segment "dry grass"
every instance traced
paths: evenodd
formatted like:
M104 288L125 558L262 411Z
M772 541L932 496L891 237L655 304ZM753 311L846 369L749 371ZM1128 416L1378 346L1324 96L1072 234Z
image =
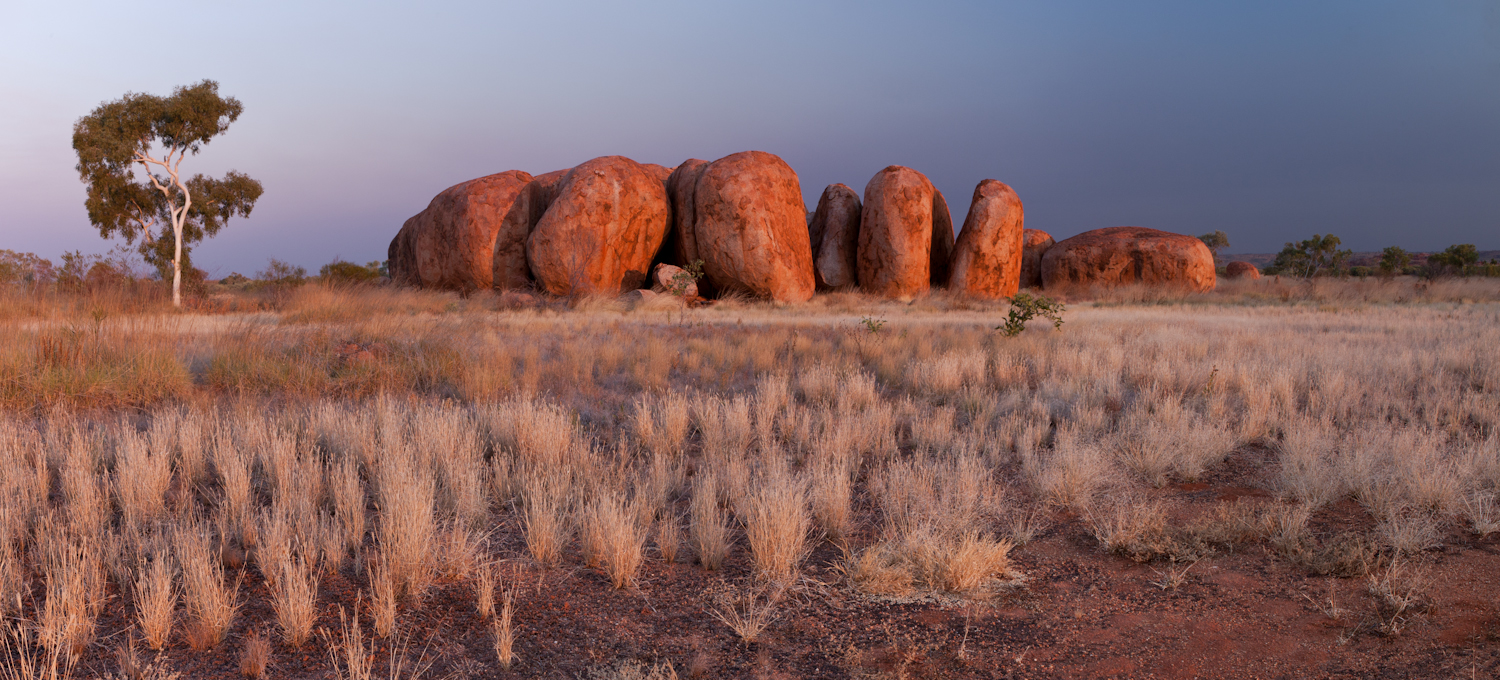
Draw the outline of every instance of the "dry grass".
M134 599L137 625L150 648L159 651L167 645L174 624L179 593L175 582L176 571L167 552L154 554L149 563L142 565L135 582Z
M318 613L317 605L318 581L314 565L304 558L288 559L281 564L281 576L272 589L272 605L284 640L293 647L300 647L311 637Z
M230 586L221 560L205 527L194 523L188 523L178 527L174 537L177 561L181 566L183 581L183 595L189 617L187 633L190 646L199 650L215 647L223 640L240 607L238 600L239 581Z
M631 585L644 558L645 528L638 523L639 511L614 492L604 492L599 495L582 510L580 535L586 564L602 569L617 590Z
M728 554L730 545L729 529L718 496L718 482L710 473L699 478L691 500L690 529L692 541L699 562L705 570L716 571L721 568Z
M369 609L377 633L380 637L389 638L394 634L398 612L398 596L399 584L396 580L391 569L380 554L376 554L373 558L367 559L367 571L369 575L370 591Z
M239 670L242 676L256 680L265 676L267 670L270 665L272 650L270 640L258 631L254 631L245 638L239 654Z
M716 605L709 608L709 613L728 627L747 645L756 642L765 630L776 618L776 599L774 592L770 595L753 589L721 597Z
M492 641L497 660L502 669L508 669L512 666L516 659L514 648L516 637L516 627L513 622L513 609L514 595L513 591L507 589L504 593L499 614L492 619Z
M394 638L398 619L432 586L475 581L475 604L499 642L506 606L489 560L515 558L490 535L519 531L531 558L547 567L597 566L620 589L638 579L648 537L669 563L685 544L706 570L722 569L741 540L759 580L778 587L797 581L819 536L845 551L844 574L862 593L901 596L926 591L980 598L1014 570L1009 557L1054 521L1091 531L1107 550L1175 572L1208 552L1263 540L1288 560L1316 574L1382 577L1394 554L1407 559L1464 531L1482 537L1500 530L1500 357L1500 290L1491 282L1313 282L1271 281L1195 296L1116 290L1097 304L1073 301L1063 333L1039 327L1007 340L990 332L1002 307L934 296L907 307L842 294L784 307L739 301L672 315L591 301L576 309L498 311L497 300L385 290L305 289L242 314L108 312L100 321L76 306L45 316L0 303L0 315L19 320L0 334L0 463L9 473L0 480L0 612L29 622L8 653L60 665L91 650L110 578L150 647L169 646L174 627L197 649L219 645L240 606L239 578L259 598L255 563L288 642L301 645L316 625L317 582L331 571L356 582L377 635ZM1233 464L1263 459L1272 501L1227 504L1177 525L1152 501L1159 487L1209 478ZM1315 531L1314 512L1356 500L1373 528L1343 533ZM348 621L341 634L340 675L368 677L346 640L363 635ZM764 603L720 604L721 617L759 620ZM888 322L876 332L858 323L866 316ZM1384 618L1394 631L1409 612ZM173 625L179 594L185 620Z
M749 492L741 520L744 524L746 537L759 576L773 583L788 583L796 577L800 564L805 557L812 524L807 508L805 484L783 469L774 469L762 475L756 487Z

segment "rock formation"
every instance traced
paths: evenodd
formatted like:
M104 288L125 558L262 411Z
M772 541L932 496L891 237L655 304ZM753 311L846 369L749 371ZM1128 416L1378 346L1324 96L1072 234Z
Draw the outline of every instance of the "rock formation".
M646 281L650 266L667 233L671 213L663 183L645 167L623 156L606 156L585 162L569 171L557 189L557 194L528 237L526 254L533 275L543 288L554 295L572 295L596 292L614 294L640 287Z
M411 220L408 220L392 240L388 247L388 270L392 282L399 285L416 286L421 286L420 277L416 269L416 261L415 250Z
M1053 246L1055 242L1052 236L1044 231L1028 228L1023 230L1022 260L1020 282L1020 286L1024 288L1040 288L1042 283L1041 274L1041 260L1046 251Z
M955 244L955 232L949 208L941 191L934 188L932 237L929 262L929 277L930 285L936 287L945 286L950 278L952 257Z
M844 184L832 184L825 189L809 222L809 233L813 256L815 281L818 288L825 289L851 287L857 284L859 229L862 207L858 194Z
M532 275L527 261L526 248L527 239L556 196L557 190L568 170L564 169L543 174L533 178L518 195L503 220L496 237L492 262L492 283L495 288L502 291L526 288L532 284Z
M914 169L892 165L875 174L865 188L857 251L857 275L860 287L866 292L895 299L910 299L929 290L937 275L939 284L947 278L947 264L953 243L953 229L946 203L927 178Z
M1234 261L1227 264L1225 268L1225 277L1233 279L1243 278L1254 280L1263 277L1260 271L1253 263L1242 261Z
M803 201L797 175L779 156L759 151L746 151L722 158L704 166L693 188L694 219L691 231L698 259L703 259L705 276L719 291L740 291L774 300L798 302L810 299L815 287L810 244Z
M469 291L492 286L492 263L494 244L502 222L516 197L533 177L516 169L468 181L449 188L438 194L424 210L408 220L388 251L400 272L397 280L417 283L425 287Z
M674 265L662 263L654 267L652 275L652 291L668 293L686 298L697 298L699 293L696 281L686 270Z
M1013 297L1019 289L1023 254L1023 206L1016 194L1008 185L992 179L985 179L976 187L968 214L954 246L949 285L951 289L977 298L994 299Z
M1194 291L1211 291L1217 283L1214 262L1210 249L1198 238L1141 227L1113 227L1086 232L1057 243L1047 250L1042 260L1043 286L1048 289L1076 286L1116 286L1136 283L1182 287Z
M660 181L665 183L675 169L652 163L640 164L649 173Z
M688 159L677 166L666 181L666 190L672 206L672 227L660 258L667 263L682 266L690 265L699 258L693 225L696 218L694 192L697 181L708 162L700 159Z

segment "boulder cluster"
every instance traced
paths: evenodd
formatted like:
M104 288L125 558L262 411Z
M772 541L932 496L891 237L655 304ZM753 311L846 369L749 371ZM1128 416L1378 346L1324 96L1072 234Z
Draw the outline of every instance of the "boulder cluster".
M619 156L599 157L573 168L534 176L516 169L464 182L439 193L426 209L406 221L389 246L389 268L396 283L464 291L541 289L553 295L620 294L648 288L690 298L735 292L778 301L805 302L818 290L851 289L905 301L945 286L975 298L997 299L1013 296L1022 287L1140 283L1181 285L1204 291L1214 286L1213 254L1196 238L1132 226L1097 230L1055 243L1047 233L1025 228L1022 202L1007 184L988 178L976 187L969 212L956 239L946 199L921 172L895 164L878 171L860 194L842 183L827 186L812 213L806 211L797 174L779 156L747 150L711 162L692 158L672 169Z

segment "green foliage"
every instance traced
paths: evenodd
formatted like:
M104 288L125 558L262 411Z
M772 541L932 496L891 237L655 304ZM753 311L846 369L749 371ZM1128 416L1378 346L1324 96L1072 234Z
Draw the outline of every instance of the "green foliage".
M1216 265L1220 260L1220 251L1230 245L1227 234L1219 229L1214 232L1202 235L1198 237L1211 250Z
M141 255L160 272L193 271L187 260L192 245L219 232L233 215L248 217L263 190L259 182L231 169L221 180L199 175L184 179L179 164L228 129L244 109L239 100L219 96L217 82L207 79L195 85L176 88L170 97L130 93L118 100L104 103L75 123L72 143L79 161L76 168L88 189L86 204L89 219L105 239L120 235L130 244L139 239ZM176 262L177 245L182 245L182 262Z
M1360 266L1353 266L1349 268L1349 275L1363 279L1371 276L1375 271L1369 266L1358 265Z
M1404 272L1411 262L1411 255L1400 246L1391 246L1385 248L1382 252L1378 267L1382 276L1390 277Z
M282 286L296 286L305 283L307 276L306 268L291 265L274 258L268 262L267 268L257 274L257 279L262 282Z
M859 322L865 329L869 333L874 334L880 332L887 323L886 319L866 316L861 318Z
M376 280L381 277L381 262L377 261L369 263L363 266L340 259L335 260L321 267L319 273L319 278L326 283L362 283Z
M1267 269L1269 273L1311 278L1320 274L1336 274L1341 272L1345 261L1352 255L1352 250L1338 250L1341 240L1336 236L1315 234L1312 238L1298 243L1286 243L1283 249Z
M1437 276L1456 272L1460 275L1466 274L1465 269L1476 264L1479 259L1477 248L1474 244L1456 244L1448 247L1445 251L1428 256L1428 262L1431 275Z
M688 287L693 285L704 276L703 270L704 260L698 259L682 268L682 271L675 274L667 287L671 294L681 297L686 295Z
M1014 337L1024 331L1027 322L1038 317L1049 319L1059 331L1063 323L1062 314L1065 310L1065 306L1042 295L1035 296L1022 292L1011 298L1011 308L1004 324L995 328L1008 337Z

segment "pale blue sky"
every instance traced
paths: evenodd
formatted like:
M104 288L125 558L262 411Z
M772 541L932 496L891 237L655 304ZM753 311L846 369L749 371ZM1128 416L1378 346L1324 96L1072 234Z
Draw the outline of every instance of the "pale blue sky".
M436 193L459 181L516 167L538 174L611 153L666 165L753 149L778 153L798 171L810 206L827 183L843 182L859 190L877 170L894 162L924 171L948 196L958 223L979 180L994 177L1015 186L1027 209L1027 225L1062 237L1101 227L1132 224L1194 234L1223 229L1239 252L1275 251L1285 241L1333 231L1359 251L1394 245L1426 251L1462 241L1500 249L1500 3L1495 0L1176 2L720 3L310 3L0 2L0 247L55 257L64 250L105 251L109 246L88 223L70 146L71 124L99 103L131 91L163 93L208 77L247 106L238 124L190 163L194 171L237 169L262 180L267 191L253 214L197 249L195 261L215 275L255 272L272 256L314 268L336 256L359 261L383 258L391 235Z

